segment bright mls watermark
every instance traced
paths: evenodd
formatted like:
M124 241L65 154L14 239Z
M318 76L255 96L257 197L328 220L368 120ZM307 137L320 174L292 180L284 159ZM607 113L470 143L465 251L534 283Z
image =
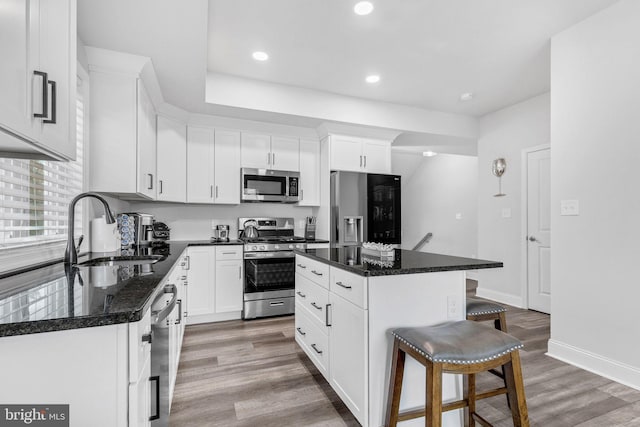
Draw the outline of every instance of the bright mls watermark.
M58 404L56 405L0 405L0 427L30 426L45 427L69 427L69 404Z

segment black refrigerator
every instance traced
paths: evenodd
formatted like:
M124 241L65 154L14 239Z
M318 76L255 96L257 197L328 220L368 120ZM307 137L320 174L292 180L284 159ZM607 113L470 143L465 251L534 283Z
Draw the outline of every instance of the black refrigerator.
M331 189L330 194L331 206L330 226L331 230L330 243L335 246L355 246L360 245L364 242L374 242L397 245L401 245L401 179L400 175L370 174L340 171L331 173Z

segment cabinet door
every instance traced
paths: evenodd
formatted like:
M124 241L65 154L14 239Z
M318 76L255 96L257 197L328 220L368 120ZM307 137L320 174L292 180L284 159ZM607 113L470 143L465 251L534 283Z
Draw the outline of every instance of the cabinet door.
M158 115L157 122L157 160L158 186L157 199L165 201L182 202L186 202L186 126L183 124L168 118Z
M367 173L391 173L391 147L389 142L383 141L365 141L363 144L363 151L364 161L363 165Z
M320 146L318 141L312 140L300 139L300 179L301 199L299 203L300 206L319 206L320 202Z
M155 199L156 195L156 120L154 107L148 94L141 80L137 79L136 83L137 97L136 109L137 123L137 148L127 152L133 152L137 158L137 192L151 199Z
M357 138L332 135L330 145L330 170L353 171L359 172L363 170L363 165L362 144L361 140Z
M271 138L269 135L246 133L243 132L241 136L241 161L242 167L249 168L256 168L267 169L271 167L271 154L270 150Z
M28 25L30 8L27 0L4 0L1 5L5 12L0 13L0 52L2 52L2 61L0 61L0 126L8 130L28 137L32 137L31 120L33 111L31 107L31 84L41 87L41 77L33 75L33 71L28 67L29 43ZM42 112L39 103L34 106L35 112ZM37 97L38 101L42 97Z
M367 374L368 366L367 343L367 322L366 311L358 307L339 296L331 293L330 298L331 309L330 314L331 327L329 333L330 365L329 376L331 385L361 424L365 424L364 419L367 412Z
M150 362L148 360L143 372L138 381L134 383L130 383L128 392L129 402L128 424L131 426L138 426L143 427L151 425L149 418L151 414L150 412L151 402L150 369Z
M75 159L76 153L75 117L76 71L76 12L75 1L67 0L41 0L37 3L39 8L38 33L38 63L37 67L41 70L47 72L49 82L55 82L48 85L49 97L49 120L55 115L55 123L45 123L44 119L36 122L39 127L39 139L42 144L53 151L71 159Z
M215 164L214 171L215 175L214 182L215 187L214 192L214 203L223 204L240 204L241 183L240 166L241 157L240 140L240 132L235 131L215 130L215 136L214 153Z
M299 158L299 141L297 138L281 137L274 137L271 138L271 163L270 168L275 170L292 171L300 171Z
M212 203L214 195L213 181L214 171L214 130L209 128L189 127L187 129L187 202L192 203Z
M243 260L230 260L228 261L216 261L215 277L215 308L217 313L236 311L241 311L243 307Z
M189 263L188 277L189 297L187 303L188 312L189 316L193 316L211 314L215 313L215 293L214 295L215 283L214 271L215 265L215 246L204 246L202 247L191 247L188 249Z

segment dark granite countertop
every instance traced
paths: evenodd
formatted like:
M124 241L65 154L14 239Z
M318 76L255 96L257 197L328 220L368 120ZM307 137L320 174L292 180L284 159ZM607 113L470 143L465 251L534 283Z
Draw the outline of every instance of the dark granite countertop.
M339 248L296 250L295 252L313 259L345 270L363 276L379 276L449 271L483 269L504 267L502 262L491 261L406 250L396 249L394 255L394 260L389 260L378 258L361 253L361 247L343 247Z
M156 254L163 257L155 264L106 267L79 267L74 274L67 274L62 262L16 274L0 279L0 337L107 325L139 321L149 308L163 280L187 246L242 245L241 241L216 242L204 241L170 241L165 246L134 251L123 252L122 255ZM79 258L79 262L105 256L101 253L89 253Z

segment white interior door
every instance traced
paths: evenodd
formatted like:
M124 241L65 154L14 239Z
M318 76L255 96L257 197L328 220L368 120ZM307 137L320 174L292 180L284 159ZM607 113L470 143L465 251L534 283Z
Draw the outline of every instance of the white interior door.
M550 225L551 216L550 197L550 148L544 149L527 153L527 272L528 308L550 314L551 289L550 284L550 236L551 232Z

